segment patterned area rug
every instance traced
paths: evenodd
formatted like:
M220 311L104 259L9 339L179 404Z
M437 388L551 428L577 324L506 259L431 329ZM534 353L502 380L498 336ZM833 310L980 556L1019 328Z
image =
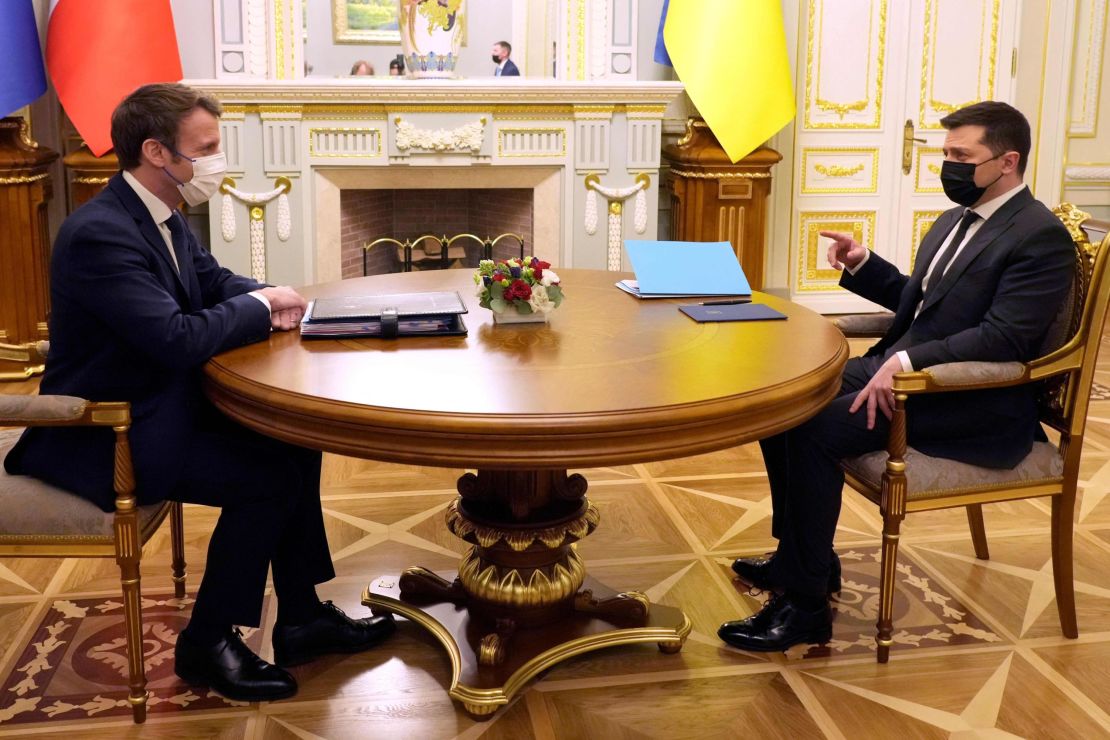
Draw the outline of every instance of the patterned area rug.
M0 729L23 723L131 715L128 699L128 672L122 601L117 596L54 601L0 688ZM148 712L152 714L185 709L212 709L245 705L225 699L203 687L189 687L173 673L173 651L179 631L187 624L193 599L148 595L142 600L144 660L148 683ZM245 642L258 652L262 634L257 630L244 630Z
M911 648L997 643L1003 640L953 596L932 581L903 551L898 556L893 618L893 652ZM833 618L833 639L826 645L799 645L787 651L787 656L796 659L874 653L879 601L879 579L881 548L861 548L838 552L843 567L842 590L832 598ZM746 593L744 584L734 579L736 590ZM766 594L758 593L755 598L765 602Z

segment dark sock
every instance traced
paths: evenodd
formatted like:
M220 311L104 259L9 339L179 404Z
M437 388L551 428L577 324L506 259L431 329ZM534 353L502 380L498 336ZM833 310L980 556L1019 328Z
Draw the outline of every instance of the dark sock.
M824 607L828 603L828 598L825 594L818 595L810 594L791 590L787 590L785 596L800 608L807 611L816 611Z
M205 621L193 617L182 632L190 641L203 646L210 646L217 643L231 632L232 625Z
M306 595L303 597L294 599L286 598L278 600L278 609L277 624L288 626L302 625L312 621L320 615L320 602L313 589L311 596Z

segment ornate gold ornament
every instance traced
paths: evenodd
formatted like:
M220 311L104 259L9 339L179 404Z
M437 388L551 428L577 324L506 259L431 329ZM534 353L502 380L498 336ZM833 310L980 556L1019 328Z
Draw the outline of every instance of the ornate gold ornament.
M583 514L566 522L545 528L525 531L507 530L476 525L459 512L457 499L449 505L445 513L446 524L449 530L459 538L482 547L489 548L503 542L515 552L522 552L538 542L548 549L555 549L588 536L600 523L600 513L593 504L589 504Z
M865 165L861 163L851 167L845 167L837 165L829 165L818 164L813 167L819 173L831 177L850 177L860 172L864 169Z
M564 558L547 567L527 568L510 568L500 567L483 559L475 548L471 548L460 563L459 578L466 592L472 596L485 602L515 609L534 609L554 605L572 598L582 585L585 577L585 567L573 547L569 547Z

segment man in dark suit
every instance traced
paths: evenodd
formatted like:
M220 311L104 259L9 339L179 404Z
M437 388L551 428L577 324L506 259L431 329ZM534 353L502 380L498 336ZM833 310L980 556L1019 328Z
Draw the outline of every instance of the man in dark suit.
M494 74L496 77L513 76L520 76L518 68L509 58L511 54L512 48L510 43L506 41L499 41L494 44L492 48L492 57L493 61L496 66Z
M315 585L335 577L323 524L319 489L320 453L269 439L230 422L207 402L201 391L201 366L216 353L268 338L271 331L295 329L307 304L293 288L267 286L227 271L197 242L176 206L182 199L199 206L216 193L227 166L220 144L218 102L180 84L142 86L121 102L112 117L112 141L122 169L99 194L64 221L54 245L51 263L51 348L40 392L130 402L133 424L130 439L140 504L169 499L221 507L190 622L176 642L176 672L187 681L207 684L228 698L247 701L278 699L295 693L297 683L286 670L262 661L243 644L235 625L259 626L268 569L272 567L279 612L273 638L276 662L290 666L328 652L352 652L370 647L393 630L392 620L379 618L352 619L316 596ZM110 429L29 428L4 462L9 472L35 476L113 510L113 435Z
M941 179L947 197L960 205L941 215L922 241L912 274L908 276L843 233L821 232L833 241L827 256L834 269L844 269L840 285L895 312L891 330L862 357L848 360L838 397L812 419L791 430L761 441L773 502L772 534L780 541L771 558L739 558L732 566L742 580L759 588L780 592L754 617L721 625L719 636L742 650L778 651L803 642L824 642L832 635L828 594L840 588L840 563L832 549L844 479L839 460L885 448L893 404L892 375L958 361L1027 361L1035 358L1073 279L1074 249L1066 229L1021 183L1030 148L1030 129L1024 115L1005 103L986 101L959 110L940 120L947 130ZM908 443L925 453L985 467L1009 468L1021 461L1042 434L1032 386L937 395L907 401Z

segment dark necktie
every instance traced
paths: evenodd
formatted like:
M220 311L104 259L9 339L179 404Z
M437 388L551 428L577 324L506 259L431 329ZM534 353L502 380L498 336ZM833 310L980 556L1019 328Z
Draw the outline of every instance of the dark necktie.
M963 241L970 226L981 217L972 210L966 210L960 221L953 238L934 265L929 275L929 290L939 284L944 275L945 270Z
M175 210L166 222L171 234L171 239L173 252L171 259L179 273L180 271L180 260L184 258L187 253L187 243L185 231L186 227L181 216Z

